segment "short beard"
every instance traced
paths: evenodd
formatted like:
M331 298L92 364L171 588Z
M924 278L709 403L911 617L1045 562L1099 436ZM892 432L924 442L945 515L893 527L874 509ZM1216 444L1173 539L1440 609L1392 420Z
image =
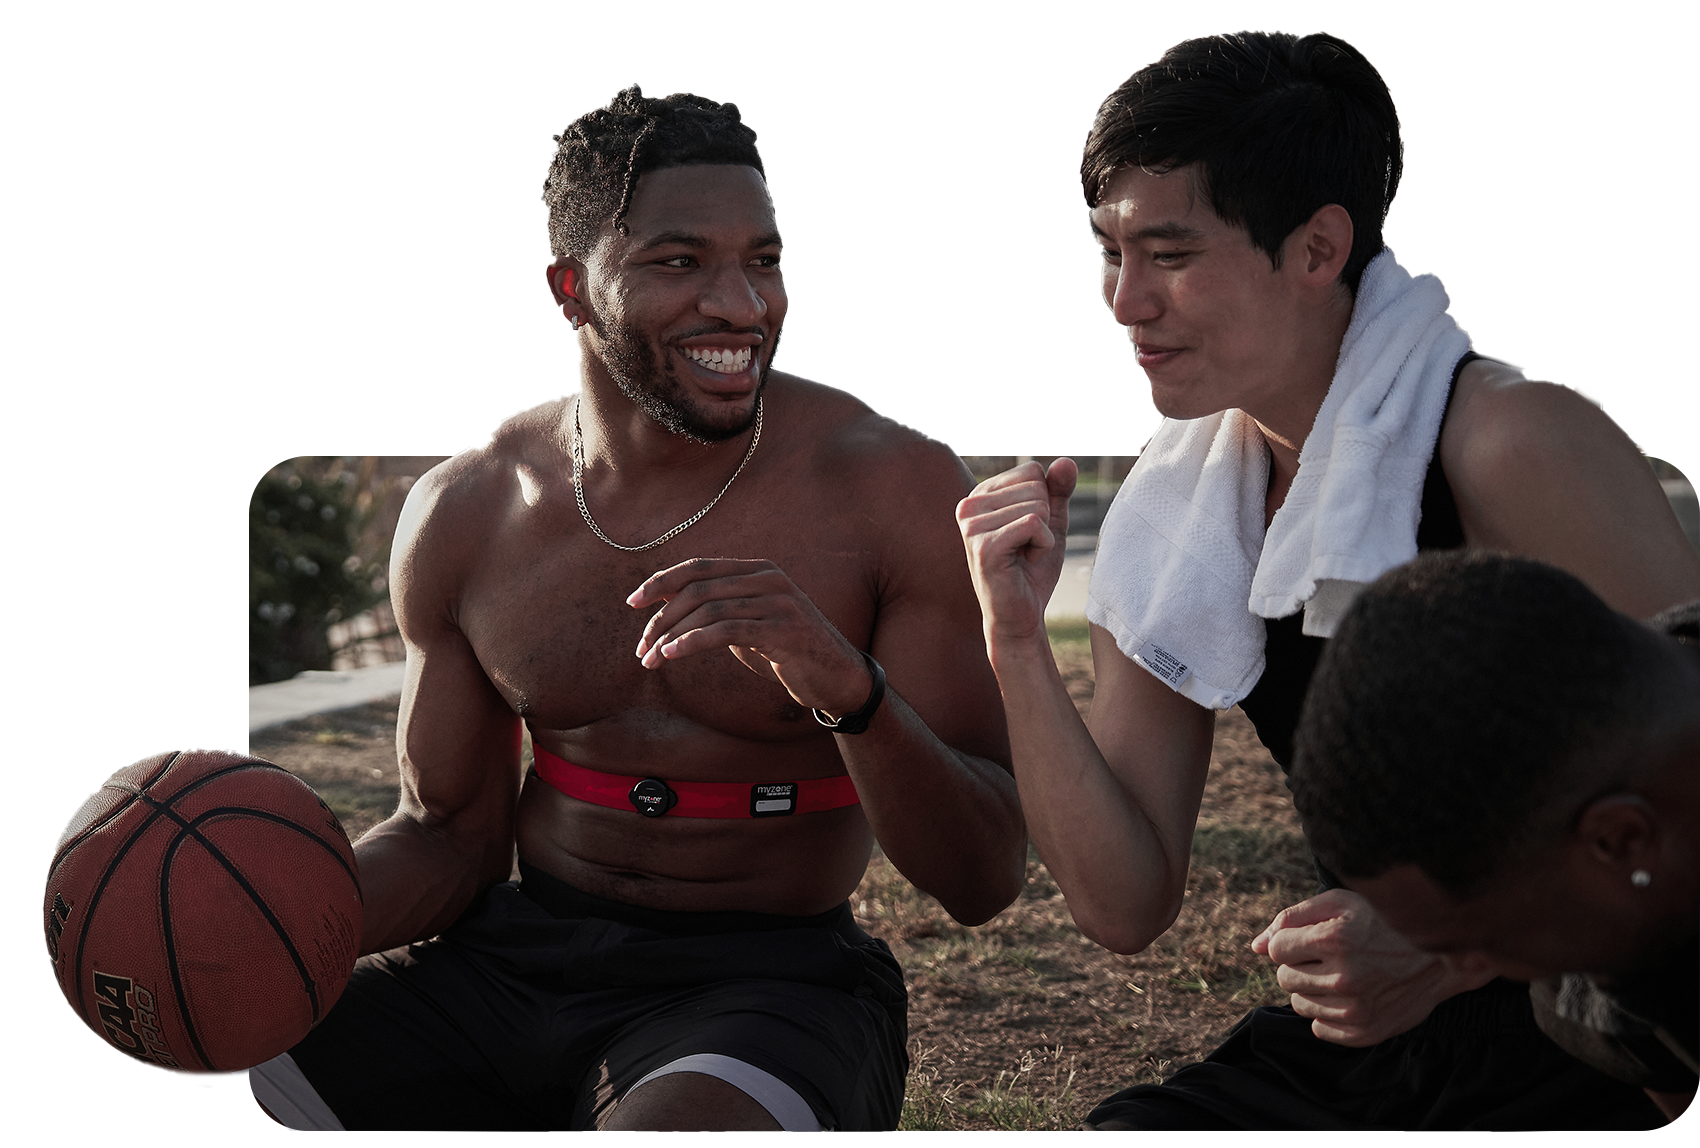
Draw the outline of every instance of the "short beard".
M756 409L753 405L748 416L732 427L708 422L689 402L671 361L659 366L650 340L636 327L610 327L603 330L603 359L617 388L647 416L668 431L708 446L743 435L755 423ZM765 390L779 338L778 330L760 346L766 357L755 393L758 402Z

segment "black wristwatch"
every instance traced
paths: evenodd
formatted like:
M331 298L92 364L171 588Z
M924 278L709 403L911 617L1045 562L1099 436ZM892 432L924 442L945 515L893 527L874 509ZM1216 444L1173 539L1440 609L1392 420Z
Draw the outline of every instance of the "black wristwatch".
M847 714L835 721L819 709L813 709L812 713L819 724L835 733L850 735L864 733L871 718L883 699L886 689L886 677L882 667L866 651L858 651L864 660L872 677L872 687L865 703L857 712Z

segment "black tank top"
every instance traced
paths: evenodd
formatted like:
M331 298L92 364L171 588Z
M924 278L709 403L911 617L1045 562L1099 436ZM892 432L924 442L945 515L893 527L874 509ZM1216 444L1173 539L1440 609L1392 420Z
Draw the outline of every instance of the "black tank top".
M1242 710L1252 722L1262 743L1285 773L1291 769L1294 736L1306 690L1320 658L1325 639L1302 634L1303 610L1281 619L1266 619L1265 669L1252 691L1239 703ZM1426 472L1421 499L1416 542L1419 551L1462 548L1465 540L1452 493L1442 469L1438 444ZM1471 362L1483 356L1468 351L1455 366L1442 419L1443 425L1460 372Z

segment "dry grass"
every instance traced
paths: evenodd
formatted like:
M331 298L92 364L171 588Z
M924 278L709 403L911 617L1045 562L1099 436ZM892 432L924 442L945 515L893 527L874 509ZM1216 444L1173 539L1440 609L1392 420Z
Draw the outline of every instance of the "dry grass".
M1156 1081L1209 1051L1244 1012L1259 1004L1285 1002L1267 962L1249 951L1249 942L1278 910L1308 895L1315 882L1299 826L1280 776L1242 715L1233 710L1219 721L1183 908L1174 926L1147 950L1131 957L1110 953L1081 937L1056 886L1030 849L1025 886L1016 903L982 927L961 927L877 853L851 902L859 923L891 944L909 979L911 1071L901 1127L907 1129L1073 1129L1100 1099L1127 1085ZM393 702L317 717L254 736L253 751L300 773L320 790L354 838L394 810L396 783ZM1090 658L1083 626L1053 629L1053 643L1071 695L1084 713L1092 702Z

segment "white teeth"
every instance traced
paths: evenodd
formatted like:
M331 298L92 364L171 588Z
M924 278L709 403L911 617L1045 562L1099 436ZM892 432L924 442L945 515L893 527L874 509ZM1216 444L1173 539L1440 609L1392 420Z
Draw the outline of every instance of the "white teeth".
M752 348L726 349L708 349L684 348L685 354L694 361L718 373L739 373L749 368L753 355Z

